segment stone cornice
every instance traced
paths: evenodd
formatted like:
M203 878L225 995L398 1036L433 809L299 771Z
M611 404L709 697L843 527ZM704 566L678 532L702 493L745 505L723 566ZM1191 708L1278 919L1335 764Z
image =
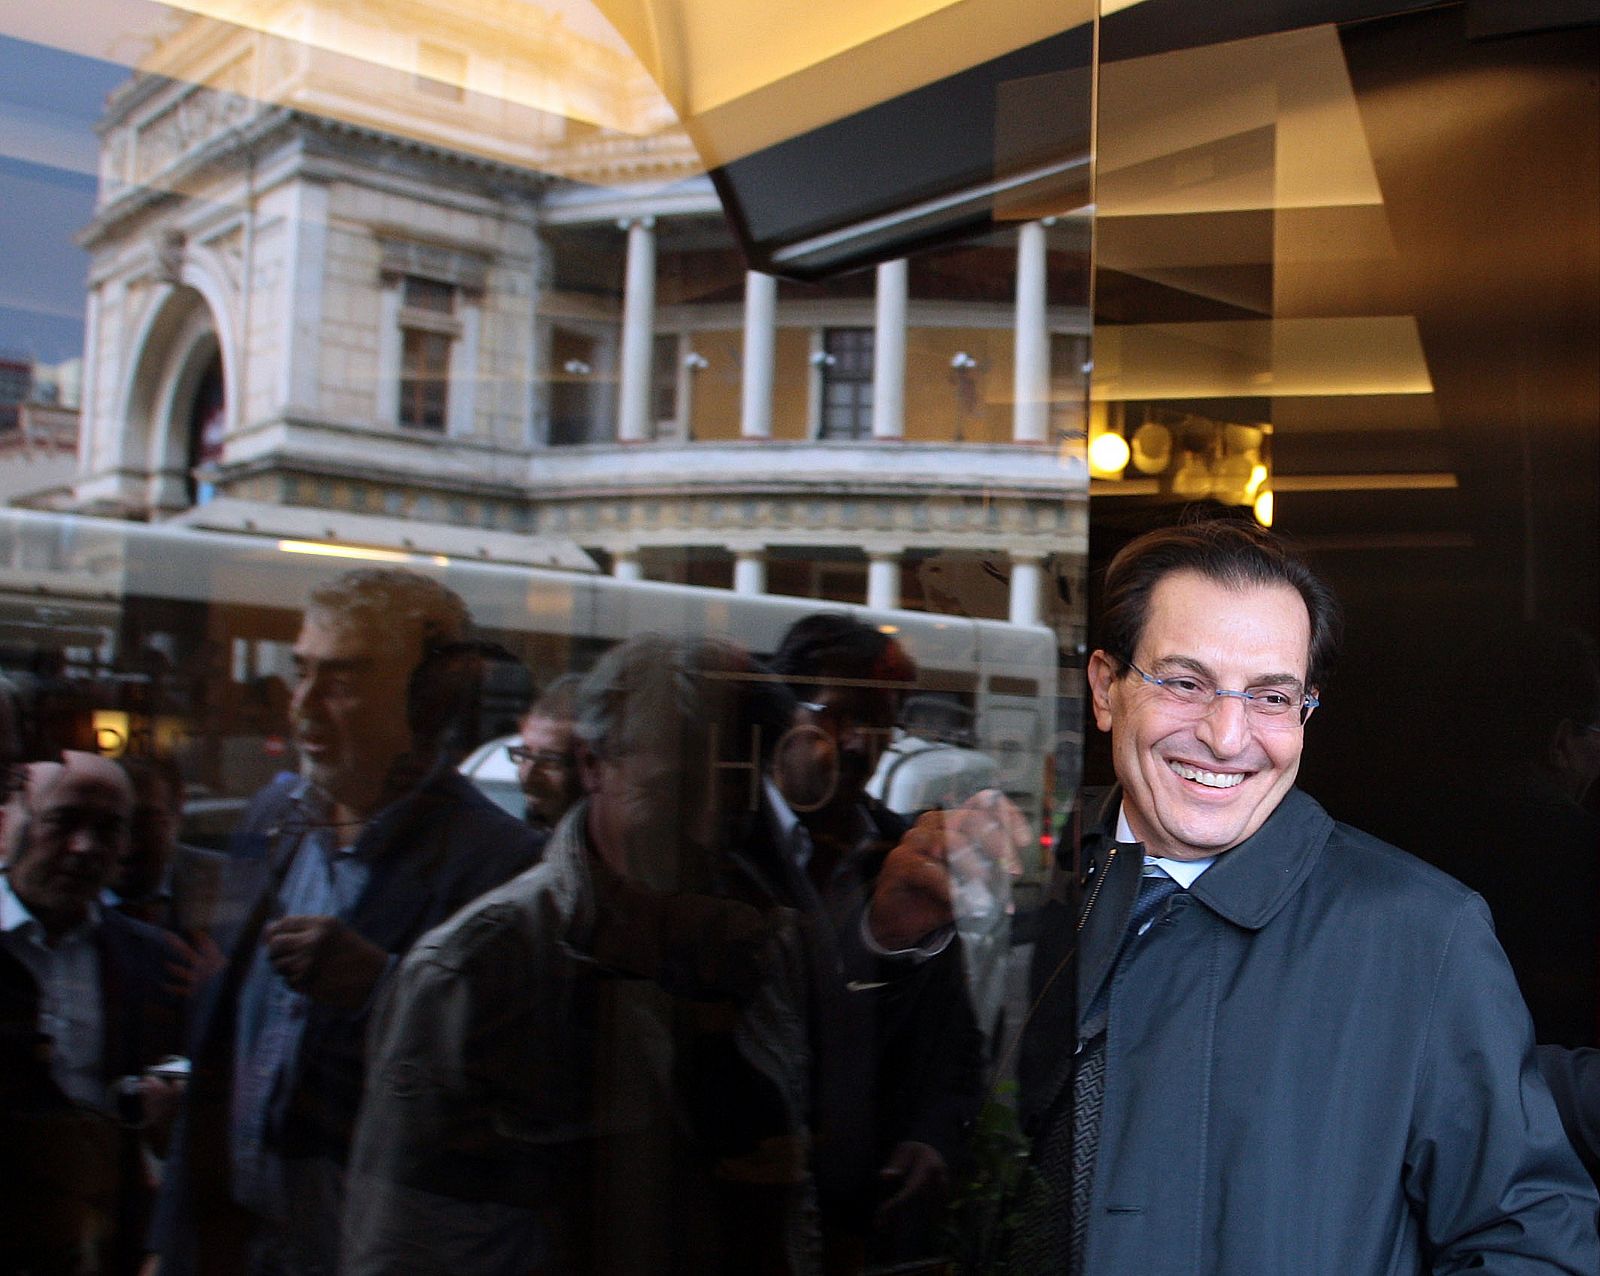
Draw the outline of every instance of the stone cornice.
M708 179L697 177L668 184L601 189L572 186L552 190L540 210L540 221L548 225L581 225L612 222L647 215L662 217L690 215L722 215L722 206Z
M938 491L964 493L1001 491L1031 498L1087 497L1087 476L1082 458L1039 445L921 443L910 441L815 442L775 440L729 442L614 444L539 449L530 457L529 494L544 499L623 495L830 491L839 488L889 497Z

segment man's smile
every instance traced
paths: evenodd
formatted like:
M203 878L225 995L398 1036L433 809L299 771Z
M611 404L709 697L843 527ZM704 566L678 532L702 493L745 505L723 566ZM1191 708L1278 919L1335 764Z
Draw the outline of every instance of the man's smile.
M1221 789L1233 788L1248 778L1249 772L1218 772L1204 769L1175 760L1168 760L1167 766L1181 778L1195 782L1210 788Z

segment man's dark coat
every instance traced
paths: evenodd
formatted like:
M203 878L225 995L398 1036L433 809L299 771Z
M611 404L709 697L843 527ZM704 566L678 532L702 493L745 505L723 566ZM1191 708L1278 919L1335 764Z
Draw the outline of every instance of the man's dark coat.
M163 1272L232 1272L251 1224L230 1200L228 1136L237 1000L288 864L304 832L293 796L297 778L282 775L251 803L231 844L235 882L254 883L254 903L225 968L209 988L197 1020L193 1075L153 1234L153 1246L165 1254ZM371 860L371 877L346 922L357 933L391 954L404 954L418 937L482 894L534 864L543 839L495 805L455 771L442 770L377 815L358 840L355 850ZM290 1083L271 1132L281 1156L326 1156L341 1164L347 1156L365 1078L364 1049L370 1006L354 1013L314 1004L309 1008Z
M1109 977L1105 1093L1082 1269L1100 1276L1408 1275L1425 1272L1592 1273L1600 1270L1595 1193L1562 1134L1548 1089L1537 1074L1528 1015L1480 897L1423 863L1331 819L1311 798L1292 790L1256 834L1225 854L1170 905L1118 969L1114 963L1141 875L1142 849L1101 839L1087 851L1092 869L1050 906L1035 959L1039 986L1058 970L1029 1027L1020 1068L1025 1126L1038 1138L1060 1137L1060 1101L1070 1102L1072 1061L1084 1025L1073 1021ZM1093 896L1080 934L1075 917Z

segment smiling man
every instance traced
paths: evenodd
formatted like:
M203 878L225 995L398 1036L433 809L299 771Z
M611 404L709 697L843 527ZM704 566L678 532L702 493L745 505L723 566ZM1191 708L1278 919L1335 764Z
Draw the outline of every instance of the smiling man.
M1418 861L1332 819L1295 785L1306 729L1326 679L1338 622L1330 591L1274 537L1248 524L1217 520L1149 533L1126 546L1107 569L1102 638L1086 669L1095 725L1110 734L1118 784L1074 871L1055 882L1035 956L1036 1003L1019 1062L1024 1118L1048 1192L1029 1223L1021 1269L1072 1272L1367 1275L1457 1271L1597 1272L1596 1198L1567 1146L1533 1062L1530 1022L1480 897Z

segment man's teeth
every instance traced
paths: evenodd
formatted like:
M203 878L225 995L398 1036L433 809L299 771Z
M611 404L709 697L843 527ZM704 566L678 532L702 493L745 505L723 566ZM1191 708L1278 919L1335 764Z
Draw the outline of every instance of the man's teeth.
M1177 762L1169 762L1170 768L1181 777L1209 787L1226 789L1238 785L1245 777L1244 773L1215 773Z

